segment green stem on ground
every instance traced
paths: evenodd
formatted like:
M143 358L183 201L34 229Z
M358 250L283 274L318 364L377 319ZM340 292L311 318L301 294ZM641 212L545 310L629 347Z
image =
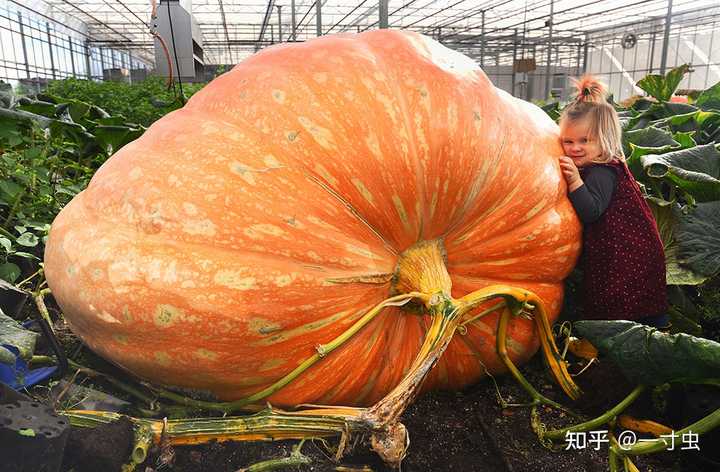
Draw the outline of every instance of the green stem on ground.
M44 296L52 291L50 289L46 288L33 293L33 298L40 314L46 321L50 329L53 333L55 332L52 321L47 308L44 301Z
M720 408L694 423L684 428L669 435L664 435L657 439L642 442L626 449L622 449L619 445L613 449L619 456L625 456L642 455L662 451L673 445L678 438L682 439L683 435L692 433L699 435L704 434L720 426Z
M299 444L294 447L289 457L268 460L254 464L246 468L240 469L241 472L262 472L276 470L283 470L292 467L311 464L311 459L303 454L302 454L301 449L305 440L302 440Z
M639 385L624 399L614 407L598 417L588 421L575 425L557 430L553 430L544 432L541 439L546 438L552 440L564 439L568 432L574 432L589 431L599 427L613 420L632 403L633 403L646 388L644 385Z

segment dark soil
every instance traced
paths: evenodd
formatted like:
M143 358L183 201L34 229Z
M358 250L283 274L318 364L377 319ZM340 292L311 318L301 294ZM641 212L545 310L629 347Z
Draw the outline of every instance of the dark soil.
M62 469L78 472L106 472L119 471L124 463L128 462L133 440L133 425L126 416L115 422L93 428L72 428L66 445Z
M558 443L555 451L542 447L530 425L530 407L500 407L498 391L507 403L521 403L528 400L526 394L511 377L496 377L497 387L491 379L487 379L461 392L435 392L425 395L407 410L402 419L410 434L410 447L401 467L402 471L420 471L599 472L608 470L606 443L596 450L591 446L578 450L565 450L566 443ZM232 442L180 447L163 451L152 449L147 462L137 469L142 471L233 472L263 461L288 457L298 441L275 442ZM118 469L118 458L129 451L128 428L125 424L112 430L85 432L80 442L69 443L66 467L75 462L77 472L90 471L111 472ZM320 441L306 441L300 451L311 461L309 465L286 467L274 470L319 471L392 471L369 448L365 438L358 438L338 464L332 460L333 453ZM576 379L586 393L585 399L572 406L587 418L606 409L627 395L633 388L610 364L602 363L592 367ZM720 465L703 459L705 453L676 451L638 457L633 460L642 472L709 471L720 470ZM541 361L535 360L522 369L529 381L545 395L566 405L570 405L546 374ZM579 422L558 410L542 407L539 412L542 421L549 430ZM667 421L654 405L656 399L648 393L639 400L631 412L640 418L654 412L656 421ZM719 449L717 439L708 436L700 439L700 449L709 452ZM105 454L112 456L112 461L99 458Z

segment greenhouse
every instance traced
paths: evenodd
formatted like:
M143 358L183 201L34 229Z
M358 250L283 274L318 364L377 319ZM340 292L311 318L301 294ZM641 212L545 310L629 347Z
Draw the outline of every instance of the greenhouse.
M322 471L675 472L720 470L720 5L718 0L124 0L0 0L0 472Z

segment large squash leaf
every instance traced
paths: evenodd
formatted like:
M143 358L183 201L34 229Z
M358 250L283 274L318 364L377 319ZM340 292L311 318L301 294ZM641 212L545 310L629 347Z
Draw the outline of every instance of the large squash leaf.
M720 111L720 82L719 82L710 88L702 92L698 97L695 103L703 110L711 110Z
M662 204L653 199L649 199L648 203L654 215L664 247L666 266L666 283L669 285L698 285L706 281L708 277L698 273L686 266L681 265L678 255L679 253L679 245L675 237L675 234L678 223L679 205L675 203L665 202Z
M675 238L678 244L678 251L677 255L678 261L704 276L711 277L720 273L720 200L706 203L699 203L693 207L689 207L678 213L678 225L675 232Z
M670 382L691 383L720 383L720 343L682 333L670 335L647 326L629 321L615 321L587 320L575 322L573 325L579 336L585 338L613 361L630 381L646 385L658 385Z
M663 103L654 103L644 111L637 115L629 119L625 128L629 130L639 130L647 127L654 123L665 123L667 120L679 115L692 114L700 110L696 107L688 104L665 102Z
M650 177L666 179L694 197L697 201L704 202L720 200L720 154L712 143L658 155L654 154L647 154L640 157L643 169Z
M645 77L637 82L637 86L659 101L665 102L670 100L670 99L682 80L684 75L688 72L690 68L688 64L684 64L673 69L663 76L658 74L652 74Z
M630 144L642 147L660 147L669 146L676 147L680 145L669 132L651 126L647 128L638 130L627 131L623 133L622 140L623 150L626 156L631 155L632 151Z

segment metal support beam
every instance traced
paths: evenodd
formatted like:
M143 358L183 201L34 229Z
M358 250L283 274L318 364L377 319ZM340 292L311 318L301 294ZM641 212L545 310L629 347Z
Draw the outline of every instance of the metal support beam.
M282 27L282 19L281 12L282 6L280 5L276 5L277 10L278 26L278 32L279 42L283 42Z
M297 27L296 20L296 11L295 0L291 0L291 14L292 40L295 41L296 39L296 31Z
M74 54L73 41L72 35L68 35L69 52L70 58L73 77L76 77L76 70Z
M269 0L267 5L266 10L260 32L258 38L258 43L262 42L264 34L267 28L275 0ZM260 48L256 48L256 52L257 50Z
M18 15L19 31L21 38L22 48L25 67L26 72L26 76L29 80L30 76L30 72L28 56L27 51L26 41L24 31L24 27L21 13L18 10Z
M54 58L53 50L53 46L51 38L49 22L46 22L46 30L48 46L50 61L53 80L57 78L56 73Z
M319 36L318 37L322 35L322 4L321 0L317 0L315 1L316 11L316 36Z
M219 4L222 23L226 40L228 44L228 51L230 63L234 62L232 55L232 50L229 45L230 41L228 30L224 8L223 2L222 0L218 0Z
M384 29L388 29L388 6L389 0L379 0L379 28Z
M550 0L550 11L549 18L546 23L549 29L548 35L547 50L546 78L545 89L545 93L543 99L548 99L550 95L551 85L551 70L553 29L554 13L554 0Z
M585 41L583 47L583 54L582 73L585 74L587 73L588 64L589 42L589 36L586 32L585 37Z
M511 84L512 95L515 96L516 90L515 92L516 84L516 78L517 74L515 70L515 66L517 58L517 28L514 31L512 58L513 58L512 73L512 86Z
M668 6L667 13L665 21L663 42L660 69L660 74L664 75L666 71L668 50L669 48L669 40L672 18L672 6L673 0L668 0Z
M84 43L85 56L86 68L87 76L88 80L92 80L91 61L91 56L90 47L88 44L88 39L86 39Z
M485 44L485 10L481 10L481 55L480 60L481 64L481 68L484 67Z

